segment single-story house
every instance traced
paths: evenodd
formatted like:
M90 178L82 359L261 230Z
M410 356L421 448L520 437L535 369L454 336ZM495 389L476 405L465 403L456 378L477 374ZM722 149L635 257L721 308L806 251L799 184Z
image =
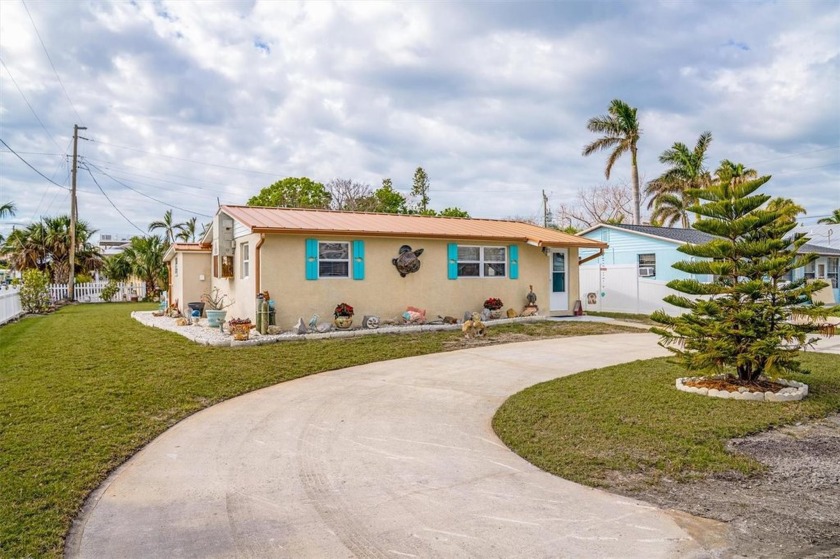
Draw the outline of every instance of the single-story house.
M404 313L408 305L425 310L429 318L448 315L461 318L465 311L480 311L486 298L501 298L505 308L523 309L531 285L542 315L570 315L579 296L578 271L579 249L603 250L607 244L526 223L512 221L225 205L220 207L209 230L198 245L174 244L167 255L172 279L170 301L179 300L182 306L215 287L235 300L226 317L255 319L257 294L267 291L275 302L278 326L291 327L300 317L307 321L314 314L331 321L334 308L341 302L353 306L357 316L372 315L388 318ZM410 265L401 272L393 261L401 257L408 265L419 258L420 268L412 272Z
M682 312L682 310L663 303L662 298L669 293L676 293L665 286L670 280L696 277L699 281L712 281L710 276L688 274L671 267L676 262L692 258L676 250L682 244L701 244L713 239L711 235L692 229L658 227L646 225L612 224L599 224L577 234L592 240L598 240L609 245L602 255L589 261L580 268L584 309L618 312L649 313L662 307L668 312ZM820 257L807 266L793 271L790 279L821 279L831 284L835 301L840 300L838 273L840 265L840 250L811 243L801 246L800 253L815 253ZM580 254L583 259L594 251L583 249Z
M211 281L211 248L210 244L192 243L172 243L163 257L169 268L169 285L170 303L178 302L179 308L186 312L188 302L201 302L202 294L207 291ZM173 298L172 294L177 294Z

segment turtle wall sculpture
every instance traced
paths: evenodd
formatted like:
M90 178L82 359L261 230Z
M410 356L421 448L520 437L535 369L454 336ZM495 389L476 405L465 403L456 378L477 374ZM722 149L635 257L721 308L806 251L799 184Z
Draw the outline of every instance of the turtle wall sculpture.
M424 251L423 248L414 250L408 245L402 245L399 250L399 256L391 260L402 277L406 277L407 274L416 272L420 269L421 265L419 257Z

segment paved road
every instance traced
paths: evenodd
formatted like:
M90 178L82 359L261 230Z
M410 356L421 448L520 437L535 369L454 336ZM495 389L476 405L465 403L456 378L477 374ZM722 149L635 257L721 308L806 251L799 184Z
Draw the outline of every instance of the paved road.
M650 334L622 334L539 341L488 347L373 364L316 375L264 389L221 404L190 417L163 434L111 476L90 503L68 545L69 557L105 558L192 557L483 557L640 557L704 557L709 556L669 514L646 504L568 482L537 469L505 448L490 428L493 413L509 395L535 383L591 368L664 354Z

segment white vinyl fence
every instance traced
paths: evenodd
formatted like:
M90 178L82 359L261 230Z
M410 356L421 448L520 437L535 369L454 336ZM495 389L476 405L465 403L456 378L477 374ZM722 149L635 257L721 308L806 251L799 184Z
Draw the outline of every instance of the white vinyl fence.
M686 311L662 301L665 296L670 294L683 295L667 287L665 282L638 277L636 265L580 266L580 289L584 310L641 314L648 314L662 308L666 313L673 316L681 314Z
M101 292L108 284L108 282L94 282L74 285L74 296L76 301L81 302L104 302L101 298ZM110 300L114 302L125 301L129 301L133 297L137 297L140 301L146 296L146 287L144 282L121 282L117 284L119 288L118 293ZM68 284L50 284L49 288L51 300L54 302L68 298Z
M19 317L23 314L19 293L19 287L4 286L0 288L0 324L4 324Z

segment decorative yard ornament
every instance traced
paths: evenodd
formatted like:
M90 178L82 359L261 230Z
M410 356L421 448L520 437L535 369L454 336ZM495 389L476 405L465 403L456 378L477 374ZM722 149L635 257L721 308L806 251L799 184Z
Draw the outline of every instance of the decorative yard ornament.
M413 251L409 245L402 245L399 250L399 256L391 261L395 266L402 277L406 277L407 274L417 272L420 268L421 264L419 257L425 250L421 248Z

